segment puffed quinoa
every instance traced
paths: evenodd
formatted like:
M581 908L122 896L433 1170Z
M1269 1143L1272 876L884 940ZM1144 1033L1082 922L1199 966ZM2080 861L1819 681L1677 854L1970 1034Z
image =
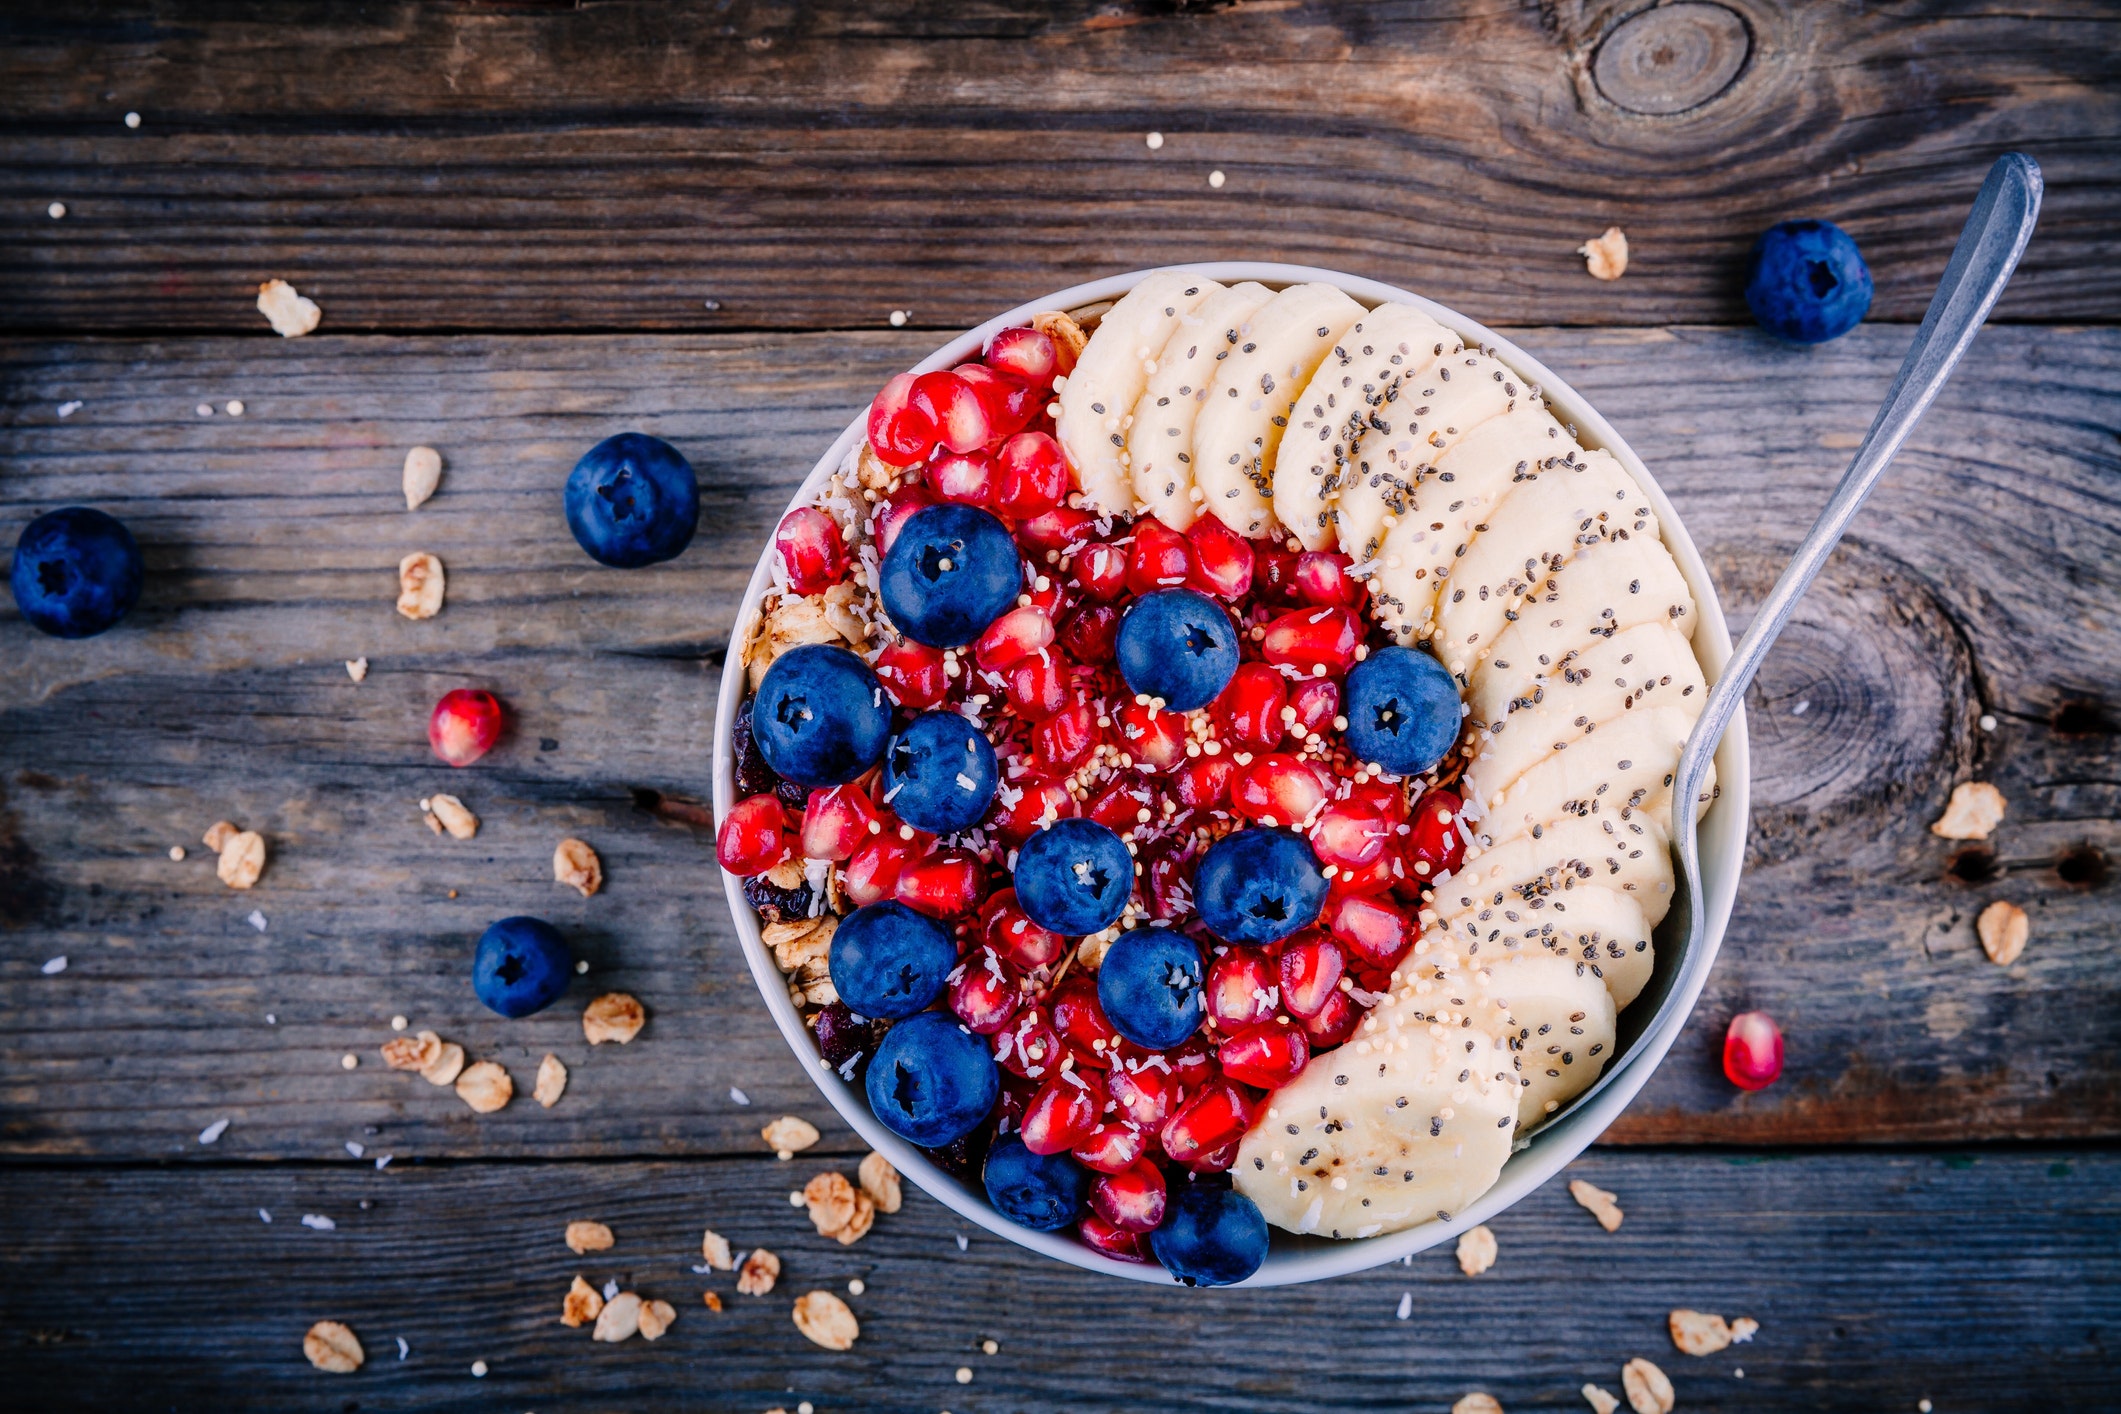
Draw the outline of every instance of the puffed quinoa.
M804 1336L818 1346L833 1351L849 1350L859 1336L859 1327L853 1312L841 1298L830 1292L815 1289L796 1299L793 1311L794 1323Z
M1457 1260L1463 1272L1469 1276L1478 1276L1494 1266L1498 1251L1497 1241L1491 1230L1484 1225L1479 1225L1461 1234L1456 1247Z
M662 1336L675 1321L676 1309L668 1302L658 1299L643 1302L638 1319L639 1332L645 1340L654 1341Z
M2029 937L2029 920L2023 909L2010 901L1998 900L1983 910L1977 921L1977 933L1985 953L1994 964L2006 966L2016 961L2022 954Z
M1623 1211L1617 1206L1615 1193L1599 1188L1582 1178L1570 1181L1568 1190L1573 1199L1593 1215L1605 1231L1614 1232L1621 1226L1624 1216Z
M435 822L453 838L459 840L469 840L475 836L479 825L477 817L454 795L437 794L425 799L423 806L431 821Z
M238 833L238 827L226 820L220 820L209 827L202 838L202 843L210 850L219 853L229 838Z
M819 1235L833 1236L854 1220L857 1190L843 1175L834 1172L816 1174L805 1186L803 1194L809 1217Z
M316 328L321 318L321 309L313 300L301 295L288 282L276 278L261 283L258 288L257 307L267 318L273 329L283 337L292 338L307 334ZM130 121L128 126L138 126Z
M1671 1382L1657 1366L1645 1359L1635 1358L1626 1363L1622 1371L1623 1386L1630 1406L1638 1414L1671 1414L1677 1400Z
M755 1249L745 1260L738 1274L737 1287L740 1294L761 1296L769 1293L777 1280L781 1267L779 1257L767 1249Z
M588 1004L583 1015L583 1030L588 1043L593 1046L607 1042L628 1043L638 1034L645 1022L645 1013L640 1003L628 994L614 992L601 995Z
M533 1097L540 1106L549 1109L562 1097L568 1080L568 1071L562 1062L553 1054L547 1053L541 1060L537 1073L533 1093Z
M1619 1400L1608 1391L1595 1384L1587 1383L1581 1389L1582 1395L1597 1414L1614 1414L1619 1405Z
M1998 789L1987 782L1964 782L1955 787L1942 816L1930 827L1933 834L1943 839L1961 841L1985 839L2005 817L2006 801Z
M435 449L423 445L411 448L405 456L402 472L402 487L408 511L416 509L433 495L437 488L442 470L442 459Z
M880 1153L872 1152L863 1158L858 1169L858 1177L861 1190L872 1199L877 1210L885 1214L896 1214L902 1205L902 1192L900 1176L888 1159Z
M513 1083L505 1069L495 1062L481 1061L466 1068L456 1081L456 1094L477 1113L491 1113L504 1107L512 1097Z
M596 1342L615 1343L622 1342L636 1334L640 1327L642 1300L637 1294L629 1291L620 1293L606 1302L594 1325L593 1338Z
M1603 234L1579 247L1578 252L1586 258L1588 273L1594 278L1604 281L1618 280L1625 273L1629 257L1629 249L1625 233L1618 226L1609 226Z
M578 1255L611 1249L616 1239L608 1225L593 1220L576 1220L568 1223L564 1232L564 1240L567 1246Z
M224 884L235 890L248 890L257 882L266 861L266 847L263 838L255 832L245 830L227 836L220 848L216 874Z
M555 850L553 865L555 882L576 889L584 899L594 895L602 885L601 859L585 841L570 837L560 841Z
M431 1064L421 1069L420 1073L423 1079L436 1086L449 1086L455 1083L464 1070L466 1058L463 1048L455 1042L445 1042L441 1047L439 1053Z
M326 1372L343 1374L355 1371L365 1362L365 1352L356 1335L344 1324L334 1321L318 1321L311 1326L303 1338L303 1352L313 1366Z
M427 552L415 552L402 558L398 568L401 591L397 601L397 611L407 619L422 620L434 617L442 607L446 585L444 569L439 557Z
M791 1159L795 1152L805 1150L819 1142L820 1132L807 1121L793 1116L782 1116L769 1123L761 1132L762 1140L783 1160Z
M604 1307L604 1302L600 1293L577 1274L563 1301L562 1324L573 1328L595 1321Z
M714 1269L724 1271L732 1270L735 1265L729 1242L720 1234L710 1229L703 1232L702 1255L705 1262Z
M1669 1312L1668 1327L1675 1347L1689 1355L1706 1356L1727 1348L1734 1340L1734 1330L1718 1315L1681 1308Z
M399 1036L383 1044L381 1048L382 1057L390 1069L405 1071L423 1071L434 1064L442 1056L443 1044L437 1033L424 1030L411 1037Z

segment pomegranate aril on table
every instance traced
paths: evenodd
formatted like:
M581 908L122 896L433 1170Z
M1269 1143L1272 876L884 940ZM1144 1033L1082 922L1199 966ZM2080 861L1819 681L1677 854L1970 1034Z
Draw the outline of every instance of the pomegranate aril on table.
M1724 1072L1731 1083L1744 1090L1759 1090L1773 1084L1781 1075L1784 1058L1784 1041L1779 1027L1766 1013L1755 1011L1735 1015L1728 1026L1723 1053Z

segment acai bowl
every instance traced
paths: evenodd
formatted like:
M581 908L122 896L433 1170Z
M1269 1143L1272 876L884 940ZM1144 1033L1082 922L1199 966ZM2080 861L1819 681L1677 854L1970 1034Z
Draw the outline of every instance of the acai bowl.
M849 1126L935 1198L998 1235L1077 1266L1141 1280L1268 1286L1358 1271L1449 1240L1535 1189L1591 1142L1638 1091L1683 1024L1719 944L1741 868L1748 790L1743 714L1726 734L1700 811L1706 941L1689 955L1659 922L1672 905L1669 776L1730 640L1700 556L1645 466L1590 406L1530 357L1476 323L1401 288L1310 267L1230 262L1110 277L1027 303L954 340L889 385L818 461L761 557L742 604L717 706L715 803L731 911L766 1006Z

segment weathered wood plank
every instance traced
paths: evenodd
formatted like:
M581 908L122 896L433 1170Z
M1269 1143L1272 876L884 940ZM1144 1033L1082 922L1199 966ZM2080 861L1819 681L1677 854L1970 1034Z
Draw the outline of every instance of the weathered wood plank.
M1743 320L1739 269L1756 232L1792 214L1830 215L1863 242L1878 280L1877 318L1919 318L1983 168L2006 147L2030 148L2049 174L2044 225L1999 314L2017 320L2121 318L2118 28L2110 6L2054 0L1989 12L1937 0L1885 10L1736 0L1714 7L1733 49L1667 43L1660 19L1614 3L1429 5L999 3L947 14L916 5L402 6L281 11L112 1L9 9L0 32L0 327L63 332L180 329L266 333L252 303L258 280L285 276L322 301L328 330L871 328L897 307L926 327L958 327L1042 290L1117 269L1229 256L1308 261L1415 284L1489 322L1634 325ZM1590 281L1575 247L1612 222L1628 230L1634 257L1621 285Z
M644 811L640 792L706 798L712 692L739 587L790 487L843 420L921 335L18 343L0 348L0 539L50 505L87 499L127 517L147 546L151 586L136 619L104 638L66 645L0 618L0 1152L127 1157L331 1157L348 1138L405 1156L748 1154L770 1113L824 1111L764 1016L736 952L706 837ZM2121 703L2121 520L2115 490L2121 332L1992 328L1861 520L1754 692L1756 844L1729 940L1694 1027L1612 1137L1621 1141L1829 1142L2121 1134L2121 975L2112 925ZM1896 366L1907 332L1876 328L1807 354L1741 331L1527 332L1525 343L1606 410L1665 480L1741 621L1809 520ZM711 505L700 541L677 563L630 575L591 567L566 535L556 488L580 448L635 425L668 436L696 459ZM489 919L528 908L566 927L596 969L547 1017L501 1024L469 997L469 946ZM506 1061L523 1089L547 1048L576 1068L570 1096L549 1113L523 1101L488 1119L374 1059L393 1012ZM432 699L463 681L495 687L517 713L513 737L477 768L452 774L428 757L421 730ZM1772 1091L1738 1097L1715 1070L1723 1019L1749 1006L1774 1012L1790 1034L1790 1074ZM1926 832L1955 781L1995 780L2012 805L1986 867ZM257 890L237 896L215 882L197 835L224 815L266 832L274 858ZM587 1050L575 1020L583 1000L608 986L639 994L653 1019L632 1047ZM397 557L433 548L450 564L450 606L423 625L392 612ZM1996 896L2029 908L2034 942L2012 969L1984 960L1971 918ZM569 832L602 850L611 882L587 903L550 883L550 849ZM418 822L416 800L452 788L486 821L475 842L436 841ZM396 490L403 448L424 440L448 461L439 497L408 515ZM236 1122L211 1152L191 1137L223 1115ZM192 410L234 396L248 404L240 420ZM357 688L339 662L359 654L374 665Z
M1511 1412L1580 1410L1585 1381L1619 1392L1621 1364L1645 1356L1668 1372L1682 1409L1869 1411L1917 1407L2003 1411L2109 1407L2118 1377L2111 1341L2121 1302L2121 1161L2111 1154L2006 1151L1969 1159L1932 1155L1761 1156L1601 1152L1570 1170L1617 1193L1627 1220L1607 1235L1554 1182L1494 1223L1500 1258L1488 1274L1469 1280L1444 1250L1333 1283L1260 1292L1204 1292L1095 1278L1004 1245L918 1193L850 1249L816 1237L785 1191L836 1161L470 1166L366 1172L305 1166L197 1171L7 1170L0 1177L0 1318L8 1332L10 1384L24 1407L482 1409L560 1405L754 1411L811 1400L819 1409L1444 1409L1468 1390L1487 1389ZM679 1319L660 1342L603 1346L557 1323L561 1297L575 1274L671 1301ZM857 1278L861 1339L846 1355L810 1347L789 1320L794 1296ZM702 1226L783 1257L779 1286L765 1298L737 1296L729 1274L694 1275ZM1760 1321L1757 1337L1706 1358L1674 1350L1665 1317L1680 1306ZM364 1341L369 1363L349 1377L316 1373L301 1356L301 1333L317 1318L346 1321ZM614 1228L615 1248L577 1259L560 1242L564 1222L588 1216ZM334 1232L304 1229L301 1214L331 1216ZM722 1314L703 1309L703 1289L723 1297Z

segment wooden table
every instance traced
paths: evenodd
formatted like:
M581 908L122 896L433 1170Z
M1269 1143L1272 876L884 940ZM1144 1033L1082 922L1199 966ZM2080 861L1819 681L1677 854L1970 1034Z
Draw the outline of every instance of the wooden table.
M374 1409L1433 1409L1484 1388L1511 1410L1570 1410L1638 1355L1670 1373L1684 1409L2082 1409L2121 1401L2121 962L2113 859L2121 846L2121 24L2100 3L1812 5L1121 3L510 4L266 5L76 2L10 5L0 29L0 536L67 502L118 513L146 548L146 598L117 632L68 644L0 612L0 1370L14 1407ZM1607 1235L1556 1184L1496 1220L1498 1265L1468 1279L1445 1251L1324 1286L1222 1294L1119 1284L1028 1257L917 1194L854 1247L815 1237L787 1191L860 1155L759 1008L728 921L706 828L712 701L741 585L791 486L874 386L954 330L1049 287L1157 262L1244 256L1321 263L1407 284L1509 332L1604 409L1671 491L1739 628L1822 501L1892 375L1987 162L2016 146L2045 166L2047 214L1997 319L1861 518L1752 691L1755 808L1747 874L1719 966L1689 1031L1621 1123L1569 1171L1619 1193L1626 1225ZM564 530L558 485L583 448L629 427L673 440L703 478L702 534L678 562L630 574L592 566ZM1801 213L1835 218L1862 242L1878 281L1871 323L1817 350L1779 346L1747 325L1735 278L1754 232ZM504 1024L470 996L468 950L489 919L528 909L561 925L591 970L550 1013ZM510 1068L519 1098L488 1117L379 1061L394 1013ZM556 1320L576 1271L670 1300L681 1315L661 1342L600 1345ZM421 739L428 705L464 683L505 697L515 729L486 762L452 774ZM1791 1047L1780 1085L1742 1096L1716 1070L1724 1021L1747 1007L1775 1014ZM862 1340L846 1355L808 1345L788 1319L792 1295L856 1279ZM703 1226L783 1256L780 1288L760 1299L695 1270ZM218 884L200 832L222 817L264 833L272 860L248 894ZM1926 828L1966 779L1996 783L2010 812L1987 842L1948 844ZM1756 1339L1705 1359L1674 1351L1665 1313L1682 1306L1759 1320ZM424 624L393 613L396 560L420 548L448 563L448 608ZM586 1046L580 1007L606 989L638 995L651 1019L630 1046ZM281 341L253 308L257 283L278 276L323 305L318 333ZM352 1377L313 1371L300 1338L326 1316L359 1332L369 1363ZM610 881L588 901L550 882L553 844L571 833L600 850ZM2024 958L1991 965L1972 919L1999 898L2032 916ZM424 442L447 461L440 495L408 514L397 489L404 450ZM422 829L417 800L450 789L485 822L464 844ZM1633 252L1618 284L1590 280L1575 247L1617 223ZM819 1148L780 1164L758 1130L788 1112L824 1129ZM547 1050L574 1073L550 1111L526 1095ZM561 1226L605 1220L618 1246L578 1259Z

